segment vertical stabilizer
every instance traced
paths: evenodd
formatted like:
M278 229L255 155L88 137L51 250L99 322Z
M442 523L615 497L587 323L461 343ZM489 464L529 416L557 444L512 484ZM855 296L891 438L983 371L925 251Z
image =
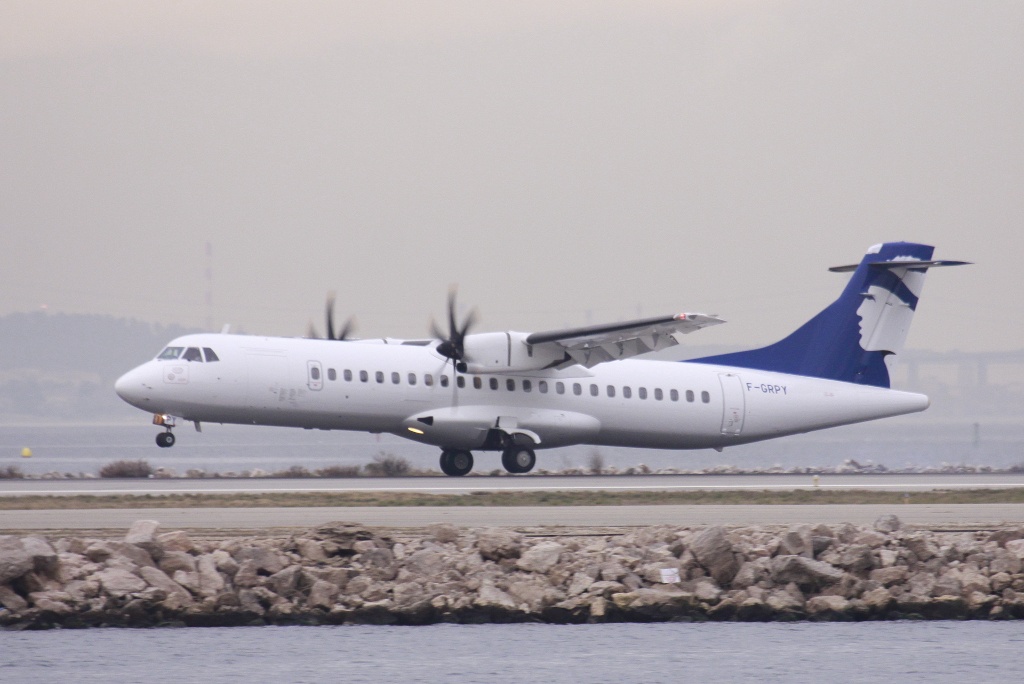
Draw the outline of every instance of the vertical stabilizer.
M933 246L902 242L892 242L871 247L859 265L836 267L832 271L853 273L848 284L838 299L786 338L774 344L759 349L696 359L691 362L759 369L885 387L890 387L890 377L886 359L901 351L919 300L928 268L961 264L966 262L932 261Z

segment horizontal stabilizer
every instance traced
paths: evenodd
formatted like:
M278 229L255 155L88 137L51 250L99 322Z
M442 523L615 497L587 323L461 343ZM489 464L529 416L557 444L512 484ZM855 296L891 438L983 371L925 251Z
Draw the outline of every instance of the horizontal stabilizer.
M973 262L943 260L939 261L906 260L904 261L892 261L870 262L866 263L869 267L886 269L907 268L925 269L935 267L969 265ZM861 264L851 264L853 265L838 266L829 268L830 272L842 273L855 271Z

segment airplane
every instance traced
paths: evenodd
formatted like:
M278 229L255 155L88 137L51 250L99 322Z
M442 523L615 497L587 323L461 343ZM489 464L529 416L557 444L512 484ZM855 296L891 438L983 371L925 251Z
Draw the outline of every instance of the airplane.
M679 344L682 336L725 321L714 315L686 313L545 332L469 332L475 316L457 322L454 291L448 301L448 331L432 326L432 339L351 339L349 324L336 336L332 318L333 300L327 301L327 338L289 338L231 334L192 334L173 339L156 357L118 378L114 389L124 401L154 415L159 447L173 446L177 421L229 423L388 433L441 448L440 469L448 476L464 476L474 468L474 452L499 452L503 469L517 475L534 469L537 450L579 444L671 449L715 449L921 411L930 405L926 395L890 389L889 365L902 347L919 300L927 269L968 263L932 260L933 246L895 241L872 246L859 264L829 269L853 274L838 299L782 340L761 348L682 361L648 360L641 355Z

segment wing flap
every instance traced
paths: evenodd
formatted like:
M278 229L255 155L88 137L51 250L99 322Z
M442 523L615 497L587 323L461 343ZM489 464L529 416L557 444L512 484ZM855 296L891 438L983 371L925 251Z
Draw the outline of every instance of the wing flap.
M681 336L725 321L715 316L696 313L682 313L674 315L642 319L617 323L553 331L534 333L526 337L525 342L535 347L552 346L560 348L571 359L561 363L560 367L577 364L590 368L600 363L627 358L673 346L679 344Z

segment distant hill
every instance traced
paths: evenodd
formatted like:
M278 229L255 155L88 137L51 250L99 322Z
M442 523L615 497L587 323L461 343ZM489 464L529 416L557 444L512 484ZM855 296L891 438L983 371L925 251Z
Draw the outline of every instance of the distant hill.
M155 356L166 342L177 336L199 331L176 325L165 326L109 316L34 312L12 314L0 317L0 422L24 417L68 420L93 419L124 414L124 405L113 391L113 381L127 370Z

